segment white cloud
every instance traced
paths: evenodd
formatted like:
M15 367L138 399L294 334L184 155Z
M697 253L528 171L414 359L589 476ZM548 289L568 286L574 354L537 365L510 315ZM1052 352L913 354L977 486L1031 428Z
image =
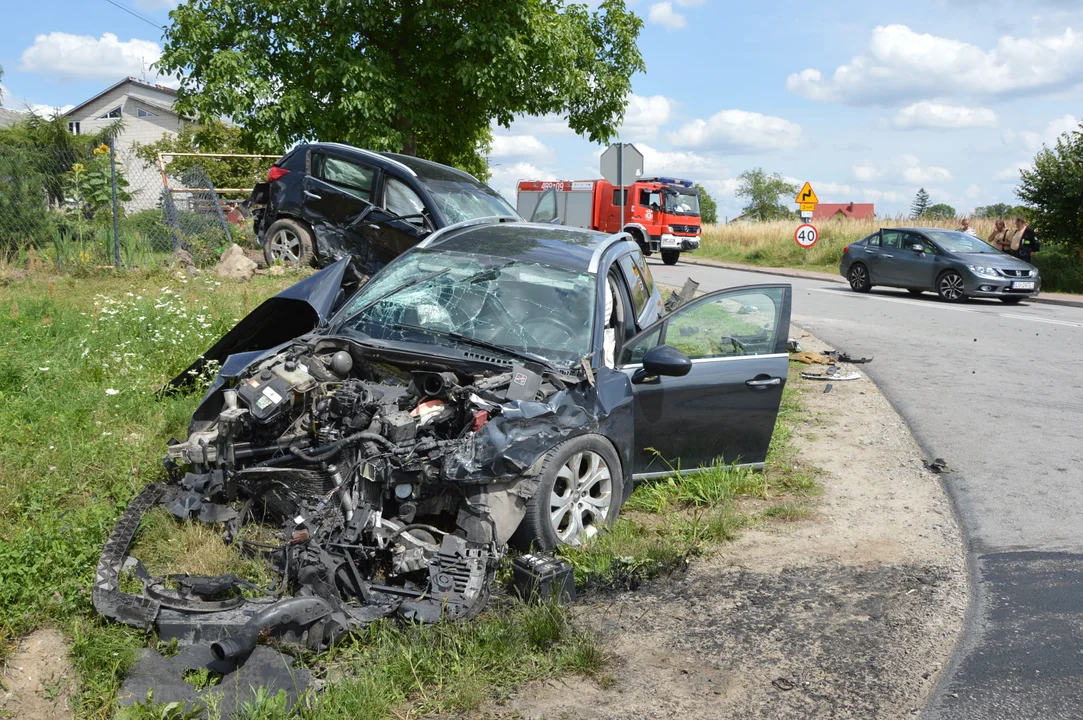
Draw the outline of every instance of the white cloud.
M645 174L649 176L660 175L676 175L697 179L708 176L724 177L729 175L729 171L721 160L711 155L692 152L659 150L648 144L637 143L636 148L643 154Z
M1066 132L1078 130L1081 120L1070 114L1066 114L1049 122L1041 132L1025 130L1019 131L1006 130L1003 134L1004 143L1011 145L1019 145L1026 151L1031 154L1037 153L1043 146L1054 147L1059 137Z
M702 6L707 0L676 0L678 6L686 8Z
M550 148L531 135L495 135L492 139L492 147L489 154L491 159L527 158L543 158L552 156L553 152Z
M515 206L517 194L517 185L520 180L554 180L558 179L552 171L541 169L529 162L518 162L510 164L498 164L490 166L491 176L488 184Z
M685 16L674 10L673 6L671 2L658 2L651 5L648 15L648 21L653 24L661 25L669 31L680 29L686 26L687 22Z
M57 76L61 78L88 78L117 81L126 76L139 76L160 58L161 50L157 43L133 38L127 41L121 41L113 33L105 33L99 38L59 32L37 35L33 44L21 54L19 70Z
M996 126L997 116L993 110L982 107L973 108L962 106L944 104L928 101L921 101L899 109L893 120L894 126L901 129L935 128L940 129L958 129Z
M1024 170L1029 170L1033 167L1031 163L1025 162L1019 162L1012 166L996 173L993 177L994 180L1004 182L1010 182L1014 183L1020 181L1020 173Z
M1083 37L1067 28L1062 33L1040 37L1018 38L1008 35L999 38L994 48L989 50L958 40L915 32L905 25L877 26L873 31L867 52L838 67L829 79L818 69L810 68L789 76L786 85L790 91L810 99L858 105L877 104L893 105L909 99L950 95L998 95L1010 93L1053 91L1083 80Z
M40 103L32 103L25 100L19 100L14 98L10 90L2 84L0 84L0 107L17 112L28 112L43 116L50 117L58 108L51 105ZM75 106L70 104L66 104L59 107L60 115L73 108Z
M669 142L677 147L696 148L706 148L726 152L745 152L796 149L803 141L803 132L800 126L782 118L739 110L724 110L705 120L697 119L683 125L678 131L668 134Z
M936 182L947 182L953 179L952 173L946 168L935 166L922 166L918 158L912 155L906 154L884 166L878 166L868 163L858 163L851 166L856 179L863 182L870 182L876 180L897 184L925 185Z
M29 112L45 117L52 117L54 113L62 115L75 107L73 104L67 104L57 107L51 105L38 103L31 103L29 106Z
M567 120L559 115L552 113L542 116L522 116L514 119L510 128L506 130L497 124L492 127L495 132L508 132L513 135L518 134L538 136L574 136L575 132L568 126Z
M672 116L675 102L671 99L661 95L656 95L648 97L633 93L629 96L623 123L618 134L624 141L651 140L656 136L660 128L668 123Z

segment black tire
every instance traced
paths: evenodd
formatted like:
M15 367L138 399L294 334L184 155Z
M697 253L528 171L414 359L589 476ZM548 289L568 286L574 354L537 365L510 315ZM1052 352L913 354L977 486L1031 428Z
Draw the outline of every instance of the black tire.
M1021 303L1024 298L1022 297L1001 297L1000 300L1004 303L1010 305L1015 305Z
M908 288L907 291L910 295L915 296L919 296L923 294L925 290L914 288Z
M939 297L946 302L958 303L963 302L967 299L964 290L964 282L960 273L954 270L946 270L937 279L936 287Z
M601 528L610 526L616 521L622 500L623 476L618 455L610 442L600 435L590 434L571 439L551 449L542 459L537 493L527 502L526 515L511 539L514 545L525 550L551 551L560 545L580 545L594 537ZM605 516L599 519L594 511L605 504ZM588 522L575 525L575 517ZM561 514L561 507L568 508ZM598 464L592 464L595 457Z
M661 249L661 256L664 264L671 266L677 264L681 253L679 250L669 249Z
M314 260L313 239L311 232L304 224L292 219L284 218L276 221L268 228L264 235L263 245L265 260L269 266L279 263L297 266L307 266L312 264Z
M867 266L862 263L856 263L851 266L847 276L850 286L853 291L861 293L866 293L870 291L872 287L870 276Z

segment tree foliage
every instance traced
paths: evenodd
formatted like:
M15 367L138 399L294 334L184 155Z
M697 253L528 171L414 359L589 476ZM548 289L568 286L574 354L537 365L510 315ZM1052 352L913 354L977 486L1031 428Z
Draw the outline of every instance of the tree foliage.
M980 206L976 208L974 213L975 217L982 219L1001 219L1008 220L1020 216L1025 216L1027 212L1027 208L1019 205L1014 206L1007 203L995 203L987 206Z
M953 219L957 217L957 212L955 208L945 203L938 203L928 207L921 217L925 217L939 219Z
M911 207L911 219L917 219L926 215L930 204L930 197L928 193L924 188L920 188L916 195Z
M133 145L135 153L147 166L157 169L157 153L205 153L282 155L285 148L280 145L256 145L239 127L217 120L202 123L184 125L176 135L166 133L155 143ZM198 158L181 156L169 159L168 168L170 174L178 176L191 168L198 166L204 170L216 188L248 188L263 179L273 159L243 158Z
M1021 183L1016 190L1017 195L1030 209L1028 220L1045 242L1057 243L1073 249L1083 260L1083 123L1079 129L1062 134L1053 148L1044 148L1036 155L1033 168L1021 171Z
M718 220L717 208L717 204L714 199L704 187L697 183L695 186L699 193L700 216L702 224L716 224Z
M300 140L335 140L374 149L418 155L487 176L484 154L490 144L492 123L508 127L516 115L562 114L572 129L599 144L611 140L623 117L633 73L646 70L636 43L643 22L620 0L604 0L596 11L560 0L375 0L331 3L320 0L190 0L171 12L159 69L183 77L177 107L204 117L227 117L239 124L253 143L260 146L285 146Z
M796 195L799 187L785 181L779 173L769 173L758 167L744 172L738 177L739 185L735 193L737 197L745 199L747 203L743 209L743 214L752 220L763 221L779 219L789 219L794 217L794 211L788 207L788 200L780 203L779 198Z

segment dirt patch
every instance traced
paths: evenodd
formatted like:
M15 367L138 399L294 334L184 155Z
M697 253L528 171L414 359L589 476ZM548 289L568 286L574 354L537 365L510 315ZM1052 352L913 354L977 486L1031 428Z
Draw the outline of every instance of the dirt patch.
M615 658L612 675L601 682L577 678L533 684L482 714L492 717L555 718L712 718L901 717L922 707L951 651L962 624L967 598L967 582L961 541L948 501L936 477L923 468L921 453L902 420L858 366L842 366L839 373L860 372L862 379L837 383L825 394L823 381L802 381L807 419L794 432L800 462L819 468L823 493L810 520L773 524L744 532L738 540L695 562L684 576L662 580L647 589L581 605L575 614L600 633ZM807 335L801 345L814 351L828 346Z
M41 629L24 638L15 652L7 659L0 676L0 718L25 718L37 720L65 719L72 717L71 700L76 688L73 669L69 660L69 645L63 634L54 629Z

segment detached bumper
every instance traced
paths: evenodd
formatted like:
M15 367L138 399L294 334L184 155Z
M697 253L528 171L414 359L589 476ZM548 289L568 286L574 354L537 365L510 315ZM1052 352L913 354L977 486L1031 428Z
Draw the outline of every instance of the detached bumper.
M973 274L965 282L965 294L970 297L987 298L1014 297L1036 297L1040 291L1040 277L1036 277L1020 279L1012 278L990 278Z
M681 236L670 234L662 234L660 237L660 245L662 249L674 249L682 251L693 251L700 247L700 236Z

